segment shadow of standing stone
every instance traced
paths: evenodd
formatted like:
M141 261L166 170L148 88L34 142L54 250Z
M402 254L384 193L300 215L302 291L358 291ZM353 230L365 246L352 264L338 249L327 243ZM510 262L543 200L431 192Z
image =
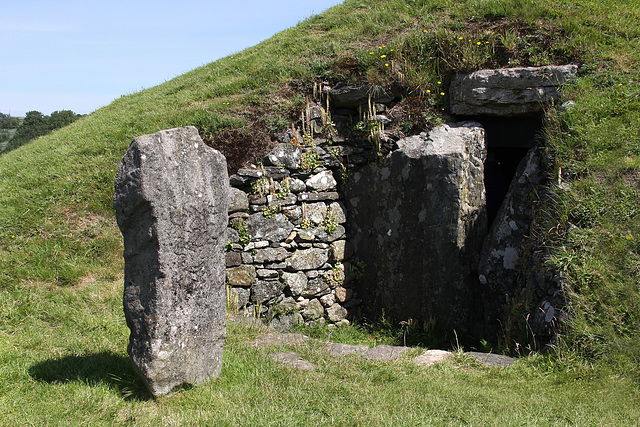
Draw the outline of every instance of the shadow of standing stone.
M127 325L131 331L128 351L135 368L153 395L164 395L184 386L190 386L218 376L222 362L222 349L225 336L225 265L224 252L229 192L226 161L222 154L204 144L193 126L162 131L134 139L119 167L115 182L114 205L118 224L124 239L125 281L123 304Z

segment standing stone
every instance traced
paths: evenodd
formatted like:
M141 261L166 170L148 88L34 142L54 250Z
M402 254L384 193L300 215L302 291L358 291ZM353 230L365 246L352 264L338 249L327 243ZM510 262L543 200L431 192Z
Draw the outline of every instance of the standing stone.
M125 282L123 303L127 325L131 331L128 352L136 369L153 395L165 395L185 385L193 385L218 376L222 362L222 351L225 334L225 271L224 252L229 192L226 161L223 155L205 145L194 127L184 127L135 138L123 158L116 175L114 203L117 221L124 238Z
M483 179L483 164L486 154L483 129L474 121L440 126L426 135L409 137L397 142L400 148L390 154L377 164L361 169L345 186L345 198L350 217L349 225L354 252L364 266L354 287L360 297L366 302L365 314L376 317L383 313L395 321L414 319L420 323L435 320L438 330L446 333L465 331L470 322L477 289L475 269L487 226L485 194Z

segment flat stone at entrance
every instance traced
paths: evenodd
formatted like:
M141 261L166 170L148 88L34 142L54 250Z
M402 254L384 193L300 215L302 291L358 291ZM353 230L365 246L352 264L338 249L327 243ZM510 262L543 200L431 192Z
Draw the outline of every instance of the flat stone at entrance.
M405 352L409 349L408 347L396 346L383 345L379 345L365 352L362 357L369 359L387 361L394 360L398 358Z
M342 356L352 354L363 354L369 350L369 345L354 345L338 343L329 343L326 348L326 350L330 355L335 356Z
M247 342L251 346L264 346L287 345L293 345L300 344L309 339L309 337L305 335L296 333L273 333L259 336L254 340Z
M413 359L414 363L424 366L429 366L446 361L452 356L451 352L443 350L437 350L428 350L423 353L419 356Z
M481 363L488 366L507 367L514 363L515 363L515 359L507 356L490 353L471 352L467 352L467 354L473 357Z
M280 353L273 353L269 355L272 360L274 360L282 365L304 371L308 371L315 370L316 366L310 362L303 359L295 352L282 352Z

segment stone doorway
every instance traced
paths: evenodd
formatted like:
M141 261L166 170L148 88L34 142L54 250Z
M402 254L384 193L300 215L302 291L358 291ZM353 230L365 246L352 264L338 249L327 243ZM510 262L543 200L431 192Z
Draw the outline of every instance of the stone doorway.
M497 216L498 211L504 200L512 180L521 161L532 147L539 145L543 141L542 132L543 122L542 117L503 117L481 116L465 116L462 120L471 120L479 122L485 130L485 138L487 150L487 156L484 166L484 177L486 196L488 223L489 229Z

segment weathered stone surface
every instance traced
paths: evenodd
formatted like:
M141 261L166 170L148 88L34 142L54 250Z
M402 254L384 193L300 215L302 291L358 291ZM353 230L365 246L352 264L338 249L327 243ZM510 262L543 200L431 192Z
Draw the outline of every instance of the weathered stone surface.
M308 336L296 333L272 333L268 334L257 336L254 340L247 342L248 345L256 347L261 346L270 346L293 345L300 344L309 339Z
M222 350L225 334L225 272L224 249L226 241L229 189L226 162L223 156L203 143L194 126L163 131L135 138L123 158L116 175L114 203L117 221L124 238L125 282L123 303L127 325L131 331L128 352L136 369L153 395L166 394L186 384L196 384L218 376L222 361Z
M325 201L337 200L340 198L340 194L337 192L328 192L308 193L307 192L298 194L298 201L302 202Z
M410 348L406 347L396 346L383 345L379 345L373 348L372 348L365 352L362 356L367 359L380 360L386 361L393 360L398 358Z
M453 79L449 90L451 113L458 115L479 115L518 116L542 113L544 103L560 98L556 87L577 76L577 65L510 68L491 70L481 70L468 74L458 74Z
M347 314L348 314L346 309L342 307L339 303L335 303L328 308L326 310L329 321L336 323L346 318Z
M301 291L300 295L305 298L310 298L319 297L327 294L331 292L330 288L324 280L319 278L314 278L308 280L307 286Z
M256 270L254 266L250 265L242 265L240 266L226 269L226 280L229 285L233 287L240 287L247 288L251 286L256 280Z
M328 209L329 215L333 216L333 217L338 224L342 224L347 221L346 214L346 209L342 203L338 202L334 202L330 204Z
M267 195L267 206L278 206L280 207L289 205L293 205L297 202L297 198L293 193L289 193L283 196L271 195Z
M306 191L306 187L305 182L301 180L296 178L291 178L289 182L290 190L290 191L294 193L298 193Z
M313 270L322 267L328 260L328 249L311 248L309 249L296 251L291 257L287 259L287 267L292 270Z
M362 354L369 350L369 345L354 345L338 343L329 343L325 349L330 355L335 356L341 356L355 354Z
M459 332L465 330L469 324L477 277L475 271L477 260L487 228L486 207L483 178L483 164L486 154L483 129L474 121L438 126L427 135L408 137L398 142L399 149L391 153L378 164L361 169L345 185L345 202L350 214L350 240L358 257L365 265L355 286L360 298L366 301L365 312L375 318L383 312L391 318L400 320L412 318L420 322L434 319L440 330L451 333L454 328Z
M256 272L257 276L262 279L268 279L277 278L279 277L278 272L277 270L265 269L257 269Z
M335 241L344 237L346 231L344 225L338 225L332 233L327 233L324 228L318 228L316 231L316 239L322 242L331 243Z
M534 204L538 195L543 193L542 186L547 183L547 168L542 148L533 148L527 154L520 164L497 216L492 225L483 247L478 269L484 309L485 335L494 336L505 322L504 306L507 298L517 297L522 290L516 281L522 273L520 267L521 248L530 234L533 217ZM534 291L525 289L527 293ZM541 294L534 297L540 298Z
M274 353L269 355L272 359L284 366L285 366L300 370L307 371L315 370L316 366L310 362L303 359L295 352L281 352L279 353Z
M225 256L225 261L226 267L235 267L241 265L242 261L242 258L240 253L234 252L227 252Z
M271 218L267 218L261 213L257 213L250 216L247 222L249 232L254 240L266 240L272 242L279 242L285 240L293 229L295 227L286 218L283 214L278 213Z
M452 356L452 352L441 350L427 350L419 356L413 359L414 363L424 366L429 366L446 361Z
M276 280L257 280L255 284L253 285L251 299L253 303L257 304L261 304L272 299L277 297L281 295L284 287L282 283Z
M310 203L306 205L306 217L313 225L317 226L323 222L325 218L327 212L327 208L326 204L322 202L316 203Z
M229 213L241 212L245 212L249 207L249 201L246 193L236 188L231 187L230 190L229 205L228 207Z
M323 306L324 307L328 309L330 307L335 303L335 295L332 293L328 293L328 294L321 296L319 299Z
M304 320L300 313L294 312L295 313L284 314L274 318L270 321L269 326L277 331L281 332L290 330L296 326L304 323Z
M507 356L490 353L471 352L467 352L467 354L473 357L481 363L488 366L503 367L507 367L514 363L515 363L515 359Z
M282 248L267 248L263 249L259 249L254 255L254 263L268 263L279 262L283 261L291 255L286 249Z
M291 273L287 272L283 272L282 275L283 282L290 290L292 295L296 296L300 295L303 290L307 287L307 279L306 275L302 272Z
M370 101L376 103L388 103L394 99L394 95L387 89L377 86L338 84L329 91L332 104L337 107L348 108L357 108L365 105Z
M346 240L338 240L331 243L330 258L332 262L339 262L345 260L345 256Z
M237 298L237 308L239 309L246 305L250 300L250 289L246 288L242 288L238 287L239 288L232 288L231 290L232 296L233 298Z
M333 176L332 172L330 170L326 170L321 172L310 177L305 183L307 187L310 191L323 192L328 190L335 189L337 183Z
M301 313L304 319L308 321L311 320L311 321L319 319L324 316L324 308L318 299L311 299L305 309Z
M264 158L270 165L277 166L281 166L290 169L299 169L302 153L300 148L289 143L280 143Z
M353 294L353 290L352 289L348 289L341 286L337 286L339 287L336 287L335 292L336 300L341 303L344 303L348 301L352 298Z
M286 206L288 207L283 207L281 212L283 213L288 220L294 222L302 218L302 208L299 206Z

